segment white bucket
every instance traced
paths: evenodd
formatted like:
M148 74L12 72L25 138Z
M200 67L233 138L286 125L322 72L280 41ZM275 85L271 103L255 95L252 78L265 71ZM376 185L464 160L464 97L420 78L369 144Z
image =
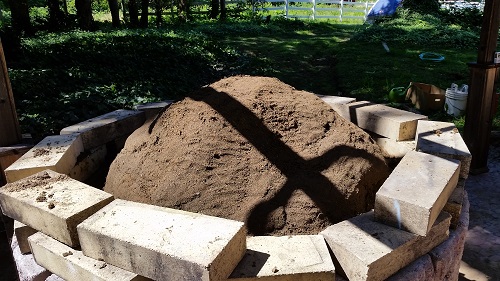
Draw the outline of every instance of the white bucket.
M448 114L457 117L463 115L465 112L466 107L467 103L467 96L468 96L467 92L456 92L447 90L445 96L446 97L445 104L444 106L447 113Z

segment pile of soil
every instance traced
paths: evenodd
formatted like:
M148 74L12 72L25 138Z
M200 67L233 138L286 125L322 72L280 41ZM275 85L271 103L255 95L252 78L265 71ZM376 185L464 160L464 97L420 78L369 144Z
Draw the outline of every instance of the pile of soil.
M321 100L311 93L300 91L273 78L239 76L224 79L206 87L191 96L173 104L160 114L157 119L146 123L129 137L124 148L111 165L104 190L118 198L206 214L245 222L249 234L260 235L316 234L327 226L366 211L373 207L375 193L390 173L379 148L369 135L351 123L346 121Z

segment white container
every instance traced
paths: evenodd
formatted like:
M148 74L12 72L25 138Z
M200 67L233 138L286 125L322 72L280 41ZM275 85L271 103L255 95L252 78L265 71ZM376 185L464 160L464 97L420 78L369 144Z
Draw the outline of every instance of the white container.
M445 96L446 98L444 107L447 113L448 114L453 116L456 117L460 116L464 114L466 109L468 93L466 92L461 92L449 91L449 88L446 92Z

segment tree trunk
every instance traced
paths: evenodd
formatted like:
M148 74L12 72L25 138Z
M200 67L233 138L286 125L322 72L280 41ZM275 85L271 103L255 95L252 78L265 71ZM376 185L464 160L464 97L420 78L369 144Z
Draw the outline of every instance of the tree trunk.
M155 6L156 22L156 26L159 27L163 24L163 20L162 16L163 10L162 1L160 0L155 0Z
M47 2L49 13L49 25L51 29L56 29L59 27L63 20L64 16L63 12L60 7L60 1L58 0L48 0Z
M67 0L63 0L63 10L66 16L68 16L69 12L68 11Z
M140 27L142 28L146 28L148 27L149 5L149 0L142 0L141 3L141 10Z
M129 0L128 5L129 14L130 20L130 25L133 27L137 27L139 22L138 15L138 9L136 0Z
M119 27L120 25L119 7L118 2L117 0L108 0L110 11L112 18L112 26L115 27Z
M219 14L219 0L211 0L211 6L210 19L216 19Z
M91 0L75 0L75 7L77 11L77 17L79 25L82 30L92 30L93 26L93 20L92 9Z
M220 8L221 12L220 19L222 21L226 20L227 17L227 13L225 0L220 0Z
M190 0L179 0L178 3L178 15L180 20L184 22L187 22L188 18L188 10L189 12L188 1Z
M10 7L13 27L15 34L20 35L23 31L28 35L33 35L33 29L30 22L29 10L28 1L26 0L7 0Z

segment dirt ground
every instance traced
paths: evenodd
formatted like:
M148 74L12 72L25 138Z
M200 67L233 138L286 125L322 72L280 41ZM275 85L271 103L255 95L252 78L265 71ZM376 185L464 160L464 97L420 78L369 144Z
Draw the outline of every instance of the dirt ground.
M170 106L156 120L150 121L132 135L111 166L104 190L119 198L195 212L242 221L246 223L249 234L260 235L316 234L327 226L373 208L374 195L389 173L380 149L366 133L334 112L331 108L313 94L297 90L274 78L239 76L224 79L206 87L191 96Z

